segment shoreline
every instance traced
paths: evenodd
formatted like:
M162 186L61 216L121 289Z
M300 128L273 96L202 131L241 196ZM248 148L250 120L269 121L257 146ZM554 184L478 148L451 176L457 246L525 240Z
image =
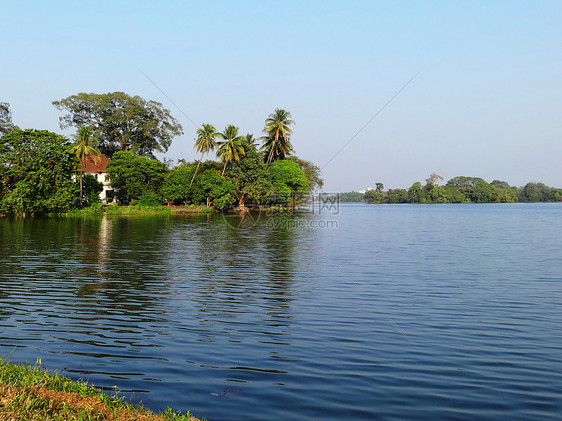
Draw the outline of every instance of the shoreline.
M87 419L121 421L129 420L150 421L202 421L188 413L175 412L169 408L161 413L155 413L145 408L141 405L136 405L126 402L121 398L109 396L94 386L82 380L75 381L56 373L52 374L41 368L40 358L34 366L8 362L0 356L0 419L29 419L40 420L63 419Z

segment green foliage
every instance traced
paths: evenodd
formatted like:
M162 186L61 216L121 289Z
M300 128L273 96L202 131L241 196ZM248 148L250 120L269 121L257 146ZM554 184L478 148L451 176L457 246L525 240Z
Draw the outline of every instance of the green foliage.
M163 184L168 171L166 165L157 160L139 156L130 151L119 151L114 154L113 158L107 165L106 170L117 196L122 200L128 197L136 199L140 198L143 194L149 192L158 193Z
M308 188L309 192L313 192L317 190L322 188L324 183L322 176L321 169L316 165L310 161L303 160L295 156L288 157L288 159L297 163L301 169L304 173L308 183ZM359 201L363 201L362 197Z
M179 204L183 203L187 204L191 199L191 183L195 174L195 166L188 164L184 164L171 171L166 178L161 193L164 200L169 203ZM196 165L199 166L200 162Z
M497 188L478 177L472 177L458 176L448 181L446 185L456 187L465 197L467 201L478 203L482 203L497 202L498 200Z
M243 137L238 135L238 127L229 124L222 133L218 133L217 136L224 140L218 143L219 147L218 152L219 157L224 163L222 174L224 175L225 170L228 163L233 161L240 162L240 157L246 153L243 144Z
M542 183L529 182L524 186L520 192L519 196L519 200L523 202L547 202L558 201L559 194L559 190L545 185Z
M408 193L409 192L404 189L389 189L387 193L387 202L392 204L401 203L408 203Z
M11 214L27 214L34 215L44 213L56 213L65 212L73 206L73 202L78 192L75 184L71 178L77 167L77 159L69 150L69 143L64 137L48 131L30 130L14 130L0 139L0 180L2 181L0 189L0 212Z
M226 194L216 199L214 199L212 203L214 208L218 210L222 210L233 206L236 200L232 194Z
M264 159L267 164L279 159L283 160L292 153L293 149L290 139L292 132L291 125L295 124L290 113L285 110L277 108L273 113L269 115L265 122L263 132L266 135L262 138L263 142L262 149L264 153Z
M510 186L506 181L494 180L490 183L490 184L494 186L499 189L499 188L508 189L510 188Z
M99 200L98 202L90 204L89 206L81 208L82 209L74 209L68 214L75 216L103 215L106 211L105 207Z
M72 126L91 126L99 140L99 148L101 152L111 158L116 151L130 150L141 156L154 157L153 151L163 152L167 151L173 138L183 133L182 127L160 103L153 101L147 101L139 96L130 96L122 92L114 92L105 94L81 93L53 102L56 108L68 113L59 118L61 128Z
M517 201L517 190L513 188L509 187L511 188L497 188L497 202L504 203L511 203Z
M139 199L138 204L139 206L144 207L151 206L149 207L160 206L162 205L162 199L160 196L153 192L147 191L149 192L144 192Z
M408 203L427 203L429 199L428 200L428 195L426 190L422 186L420 182L415 182L408 191Z
M97 181L97 180L94 176L90 174L83 175L82 185L83 183L83 194L85 198L85 202L89 205L97 203L101 203L99 195L103 190L103 184Z
M339 196L339 201L343 203L350 202L355 202L353 203L362 202L365 200L365 194L353 191L352 192L348 192L340 193Z
M95 146L98 142L98 140L93 133L93 129L89 126L79 126L77 132L74 136L74 144L72 148L72 151L77 157L81 163L85 162L89 157L93 157L94 160L96 160L100 157L101 153Z
M431 199L433 203L462 203L466 201L466 198L463 193L461 193L457 187L448 185L446 186L437 186L432 189L429 194Z
M215 127L210 124L203 124L202 127L197 129L197 135L194 148L198 152L202 153L202 158L204 154L208 154L218 148L218 144L216 140L217 133Z
M167 177L161 192L163 199L169 203L179 204L183 203L185 204L192 203L197 205L204 204L208 206L216 200L225 195L234 195L235 191L234 187L231 181L225 178L220 175L219 163L212 161L207 161L203 163L198 162L197 167L201 164L202 171L195 175L196 165L192 164L187 164L181 165L173 170ZM227 202L222 200L221 204Z
M225 176L233 184L238 202L238 206L242 207L246 202L251 203L263 203L268 195L272 192L273 188L269 179L267 169L263 161L263 157L257 150L255 144L247 138L242 140L242 145L245 151L245 155L240 158L240 162L234 162L229 165L225 172Z
M171 208L166 206L159 205L153 206L144 206L138 203L136 205L130 206L119 206L115 204L105 207L105 213L108 215L129 215L133 216L154 215L171 215Z
M386 197L383 191L373 190L368 190L364 195L364 199L367 203L376 204L384 203L386 201Z
M213 169L208 169L201 172L200 176L196 177L193 185L192 198L192 202L195 204L205 204L209 206L216 201L225 207L227 202L233 202L229 199L219 200L225 196L232 198L235 193L235 189L231 181L221 176L217 170Z
M507 182L498 180L493 180L490 184L496 188L497 196L497 202L506 203L510 203L516 201L518 192L516 188L510 186Z
M459 176L448 181L446 185L442 186L437 185L437 181L442 178L433 172L424 186L419 182L415 182L407 191L402 189L390 189L385 195L382 189L382 184L377 183L377 190L372 190L365 193L365 201L369 203L486 203L495 202L508 203L516 201L518 192L515 188L509 186L506 182L495 180L490 184L480 178ZM534 183L530 183L518 193L524 197L531 196L536 200L540 198L545 198L549 201L557 201L556 189ZM538 190L545 194L537 194Z
M81 165L85 164L90 157L96 162L100 159L101 152L94 146L97 144L97 139L93 134L92 128L88 126L79 126L76 136L74 134L74 143L71 150L77 157ZM82 206L84 197L83 186L83 172L81 169L80 174L80 179L79 183L80 189L80 206Z
M119 207L116 203L112 203L106 207L106 213L109 214L118 214L120 209L120 205Z
M268 174L273 186L275 193L275 198L283 203L287 203L290 198L297 198L308 192L308 182L304 173L296 162L287 160L286 160L272 162L267 168Z
M203 124L202 127L197 129L197 136L195 140L195 145L194 147L196 151L201 152L201 157L191 179L190 187L196 175L204 155L209 153L219 147L216 141L217 133L215 127L210 124Z

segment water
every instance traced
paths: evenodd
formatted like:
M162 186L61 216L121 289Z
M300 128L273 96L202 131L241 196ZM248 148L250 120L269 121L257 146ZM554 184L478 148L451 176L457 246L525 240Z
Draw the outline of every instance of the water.
M108 388L117 386L127 398L158 411L170 406L212 420L269 420L434 418L451 419L557 419L562 413L562 285L561 274L562 205L554 204L458 205L358 205L283 218L264 216L243 222L244 230L232 228L242 222L236 217L209 216L12 220L0 218L0 354L20 363L42 357L43 367Z

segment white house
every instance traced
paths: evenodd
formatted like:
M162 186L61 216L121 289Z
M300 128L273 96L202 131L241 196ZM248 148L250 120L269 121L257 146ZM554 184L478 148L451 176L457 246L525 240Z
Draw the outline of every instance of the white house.
M90 155L82 165L82 170L84 175L92 175L99 182L103 184L103 189L100 193L100 198L104 204L105 203L113 200L114 193L111 187L109 178L107 176L106 169L106 165L110 160L106 155L101 154L99 158L95 161Z

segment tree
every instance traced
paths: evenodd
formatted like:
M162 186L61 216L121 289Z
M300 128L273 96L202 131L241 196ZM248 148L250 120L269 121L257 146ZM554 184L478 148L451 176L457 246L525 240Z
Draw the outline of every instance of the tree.
M444 186L437 186L432 188L429 193L431 199L433 203L461 203L466 202L466 197L456 186L452 185L446 185Z
M217 209L222 209L227 206L230 206L234 201L233 197L235 193L234 187L231 181L221 176L220 172L214 169L207 169L202 172L200 177L197 177L193 187L193 202L197 204L205 204L210 207L212 203Z
M244 156L245 152L242 142L243 137L238 135L238 127L231 125L227 125L223 132L216 135L224 140L218 142L218 155L224 163L222 174L223 176L228 163L233 161L240 162L240 156Z
M496 187L497 188L502 188L507 189L511 188L509 184L505 181L495 180L493 180L490 184Z
M131 151L119 151L114 154L113 158L107 165L106 170L111 182L112 187L116 190L117 196L122 199L131 198L138 199L145 193L159 193L168 171L166 165L157 160L144 157L138 156Z
M432 188L437 186L439 180L443 180L443 177L435 173L431 173L429 177L425 180L426 182L426 187L429 191Z
M285 110L277 108L273 113L269 115L265 122L264 130L263 131L266 135L262 137L263 141L262 150L265 154L265 162L268 164L279 159L284 159L294 150L289 140L292 133L290 125L295 124L290 113Z
M12 116L9 103L4 102L0 102L0 137L14 130L19 128L13 124L12 120Z
M411 203L426 203L427 201L427 193L423 188L420 182L415 182L413 184L408 191L408 201Z
M210 124L203 124L201 128L197 129L197 136L195 146L196 151L202 154L195 171L191 180L190 185L192 184L199 167L204 155L206 154L208 155L210 151L213 151L219 147L216 141L216 135L217 137L216 129Z
M383 183L376 183L376 191L380 193L382 193L382 192L384 188L384 187Z
M514 189L510 187L506 188L500 188L496 187L497 193L497 201L503 203L510 203L515 202L515 201L517 197L517 191Z
M240 157L240 162L233 161L227 168L224 175L227 179L231 181L235 189L239 208L244 209L247 201L258 203L263 202L273 189L267 173L266 165L263 160L263 156L257 151L255 144L249 141L247 137L242 139L242 146L246 154Z
M301 159L295 156L292 156L287 159L296 162L304 173L308 183L308 189L311 193L323 187L324 181L322 177L321 169L316 165L312 162ZM359 201L363 201L362 197Z
M364 196L364 200L368 203L375 203L379 204L384 202L383 201L385 200L385 196L383 192L382 191L374 190L369 190L365 192Z
M520 196L520 200L524 202L544 202L557 201L557 191L555 188L549 187L542 183L529 182L525 185L521 191Z
M154 157L153 152L166 152L174 137L183 133L182 127L160 103L153 101L147 101L139 96L130 96L122 92L113 92L108 94L80 93L57 101L53 101L53 105L59 110L69 112L59 119L61 128L72 126L90 126L99 140L99 148L101 152L111 158L116 151L123 150L130 150L141 156Z
M53 212L65 212L71 208L77 191L76 185L71 178L76 169L79 162L70 150L68 140L62 136L45 130L21 130L17 129L3 136L0 141L0 212L12 214L34 215Z
M88 174L83 176L83 197L85 198L85 202L89 205L96 203L101 203L99 195L103 190L103 184L97 181L97 180L92 174Z
M183 203L188 204L191 198L191 189L193 181L195 177L195 166L191 164L185 164L181 165L171 171L167 176L161 191L162 196L164 200L171 204L172 202L176 204ZM197 169L199 167L200 161L197 166Z
M344 192L339 194L339 201L343 203L347 203L349 202L356 203L363 202L365 198L365 194L353 191L351 192Z
M287 203L291 198L294 204L299 197L308 192L308 182L304 173L297 163L289 160L285 160L281 161L276 161L270 164L267 168L268 173L275 191L275 199Z
M249 132L243 139L244 143L250 144L256 147L256 141L254 138L253 134L249 134Z
M81 165L80 172L80 207L83 203L83 172L84 172L82 168L90 156L94 161L98 163L101 153L94 145L97 141L93 134L92 128L88 126L80 126L78 129L77 134L73 136L75 141L71 151L76 155Z
M496 187L488 183L481 178L477 177L473 177L457 176L447 182L447 185L456 187L466 198L469 202L480 203L497 202L498 198Z
M407 203L408 201L408 193L409 192L404 189L389 189L387 193L387 201L392 204L395 203Z

